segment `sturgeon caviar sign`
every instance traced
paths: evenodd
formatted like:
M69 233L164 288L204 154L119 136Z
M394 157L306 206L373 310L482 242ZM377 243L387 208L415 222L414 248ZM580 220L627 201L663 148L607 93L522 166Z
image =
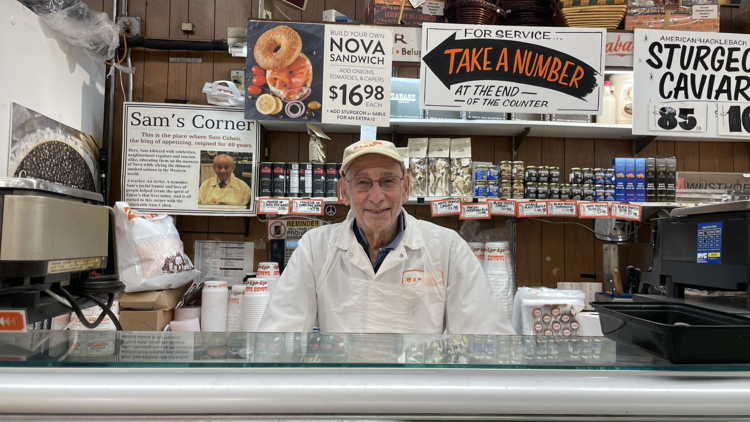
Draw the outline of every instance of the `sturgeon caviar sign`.
M571 28L516 28L424 23L423 28L422 47L424 67L421 75L420 108L438 110L586 114L600 114L602 105L604 60L606 33L605 29Z
M393 35L390 29L384 28L260 21L251 21L248 25L248 53L247 58L245 116L249 120L264 120L316 122L368 126L388 126L390 117L390 79L393 50Z

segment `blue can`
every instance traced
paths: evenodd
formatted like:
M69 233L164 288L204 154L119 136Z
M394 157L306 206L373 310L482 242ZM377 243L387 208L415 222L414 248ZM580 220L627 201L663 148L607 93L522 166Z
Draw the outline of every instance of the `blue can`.
M487 166L483 165L480 165L476 167L475 172L475 176L474 180L477 181L486 181L488 176L487 171Z
M499 171L497 166L489 166L487 170L487 178L488 182L494 181L496 182L499 180L500 176Z
M498 198L499 196L499 190L498 183L496 182L488 182L487 187L487 197L490 198Z
M476 183L474 196L477 197L487 197L487 186L486 182L481 182L481 181Z
M596 185L595 190L595 201L604 201L607 199L606 198L605 194L606 190L604 185Z

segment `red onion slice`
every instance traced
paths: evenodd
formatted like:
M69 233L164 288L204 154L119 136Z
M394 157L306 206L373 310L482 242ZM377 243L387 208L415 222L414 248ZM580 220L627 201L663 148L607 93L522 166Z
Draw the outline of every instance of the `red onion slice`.
M287 115L291 118L297 118L301 116L305 113L306 108L303 102L299 100L295 100L287 103L285 107L285 111ZM295 104L299 109L298 113L297 113L292 114L291 109Z
M300 98L296 99L297 100L301 101L305 99L310 95L311 91L312 91L310 87L306 86L301 86L299 87L290 89L283 93L280 98L285 102L294 101L289 98L289 94L294 94L299 91L302 90L306 90L305 94Z

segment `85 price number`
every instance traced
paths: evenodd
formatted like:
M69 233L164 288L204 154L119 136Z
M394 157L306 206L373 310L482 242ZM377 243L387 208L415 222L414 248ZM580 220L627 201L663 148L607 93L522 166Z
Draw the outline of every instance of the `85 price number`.
M649 130L656 131L683 132L706 132L706 118L707 108L705 104L699 103L684 103L654 104L650 104Z
M383 100L385 97L383 86L364 85L358 84L350 87L347 83L339 86L331 86L329 89L329 99L334 100L340 99L343 106L349 105L356 106L360 106L363 102L372 98L376 100Z

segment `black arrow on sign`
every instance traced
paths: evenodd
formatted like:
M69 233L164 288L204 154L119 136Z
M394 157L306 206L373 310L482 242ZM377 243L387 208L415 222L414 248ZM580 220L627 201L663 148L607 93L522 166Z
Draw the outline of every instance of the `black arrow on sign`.
M441 82L449 89L452 85L475 81L493 80L519 83L554 90L581 99L592 93L597 86L597 71L592 67L581 60L568 54L540 45L514 41L490 39L469 39L457 40L455 32L423 57L424 62Z

